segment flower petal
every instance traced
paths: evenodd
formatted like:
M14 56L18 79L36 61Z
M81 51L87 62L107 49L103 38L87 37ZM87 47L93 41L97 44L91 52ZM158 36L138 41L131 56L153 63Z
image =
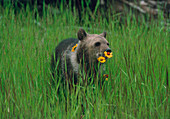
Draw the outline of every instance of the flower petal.
M106 62L106 61L105 57L102 57L102 56L97 59L97 60L102 63Z
M112 53L113 52L106 52L105 50L104 54L107 58L111 58L113 56Z

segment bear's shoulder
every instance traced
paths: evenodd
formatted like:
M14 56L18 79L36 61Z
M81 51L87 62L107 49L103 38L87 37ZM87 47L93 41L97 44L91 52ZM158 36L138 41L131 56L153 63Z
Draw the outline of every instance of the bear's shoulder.
M78 39L74 38L68 38L70 39L66 39L60 42L58 46L57 46L55 50L56 52L60 52L64 51L68 49L68 47L72 47L78 43L80 41Z

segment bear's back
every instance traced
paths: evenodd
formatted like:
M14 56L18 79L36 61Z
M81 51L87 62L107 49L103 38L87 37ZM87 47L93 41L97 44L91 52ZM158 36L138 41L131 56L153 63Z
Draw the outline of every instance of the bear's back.
M79 40L75 38L68 38L70 39L66 39L60 42L55 49L55 53L52 55L51 63L52 73L54 77L54 72L56 65L56 63L59 59L59 68L61 68L61 59L63 52L64 52L69 48L67 47L72 47L77 44Z
M77 43L78 43L79 40L74 38L68 38L70 39L66 39L60 42L58 46L56 47L55 52L59 54L64 51L72 44L75 44L73 46ZM55 53L55 55L56 55L56 54Z

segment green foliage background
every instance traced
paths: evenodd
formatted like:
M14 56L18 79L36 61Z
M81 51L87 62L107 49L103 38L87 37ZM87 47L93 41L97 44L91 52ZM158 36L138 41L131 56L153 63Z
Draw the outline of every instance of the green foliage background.
M105 82L101 89L100 85L76 86L77 90L70 93L69 89L64 90L68 93L67 99L66 97L57 95L57 89L50 86L50 63L51 55L58 43L65 38L73 37L77 37L76 34L80 26L78 19L78 15L76 11L72 12L65 10L61 7L61 14L52 14L49 8L41 18L38 14L35 17L36 9L31 11L27 5L26 10L22 10L16 14L12 7L6 8L1 8L0 13L0 96L0 118L68 118L153 118L169 118L169 101L168 56L168 48L170 37L166 27L162 23L163 17L159 16L158 20L149 22L146 22L143 18L139 23L131 13L126 19L125 17L126 23L120 24L119 21L115 15L110 15L107 19L99 15L89 19L89 15L84 13L83 18L84 22L81 26L89 33L102 33L103 31L107 31L107 38L110 43L110 46L113 52L113 58L106 63L109 80ZM84 107L84 114L82 111L82 104Z

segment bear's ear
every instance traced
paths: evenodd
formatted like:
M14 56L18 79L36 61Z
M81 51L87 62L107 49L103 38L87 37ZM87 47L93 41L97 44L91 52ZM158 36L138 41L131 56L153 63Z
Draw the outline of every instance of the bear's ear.
M106 38L106 32L104 32L99 35L105 38Z
M87 34L84 29L80 28L82 29L79 29L78 33L77 36L78 34L78 39L81 40L83 40L87 35Z

